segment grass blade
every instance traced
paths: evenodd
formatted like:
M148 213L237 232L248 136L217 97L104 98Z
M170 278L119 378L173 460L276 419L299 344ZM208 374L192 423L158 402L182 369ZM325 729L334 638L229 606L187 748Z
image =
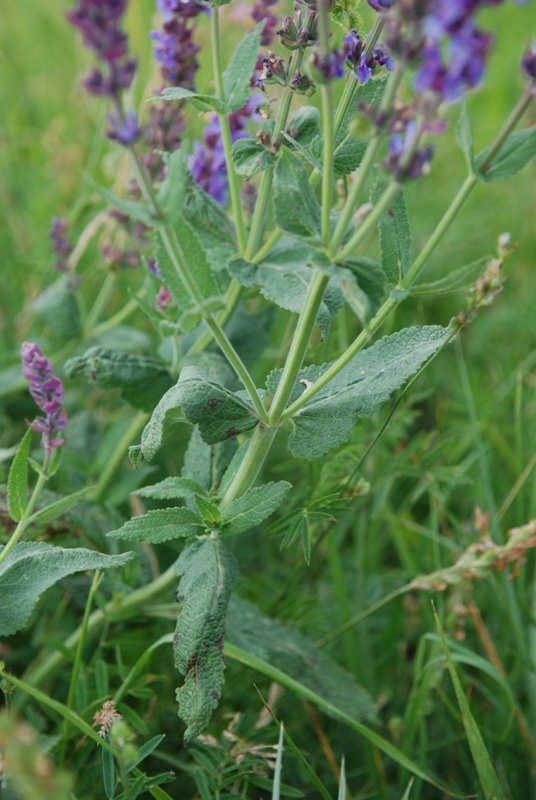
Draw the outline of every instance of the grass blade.
M434 615L441 639L447 662L448 667L455 691L469 745L478 775L486 800L506 800L496 772L475 719L472 714L450 653L438 615L434 606Z

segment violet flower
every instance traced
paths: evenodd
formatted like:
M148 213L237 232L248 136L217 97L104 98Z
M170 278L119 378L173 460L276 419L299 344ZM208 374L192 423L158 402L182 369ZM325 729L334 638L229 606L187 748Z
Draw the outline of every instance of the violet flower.
M45 416L37 416L33 423L28 423L30 428L42 434L41 445L45 450L46 458L49 458L53 450L59 447L64 443L64 439L55 436L67 427L67 415L62 406L64 392L61 380L54 375L52 364L36 343L24 342L21 349L22 369L24 378L30 382L29 390L32 397Z
M136 60L128 57L127 48L128 35L119 27L127 5L127 0L78 0L76 7L66 15L71 24L81 32L84 45L94 52L101 65L93 68L84 80L85 88L94 95L109 97L115 107L115 115L111 120L111 127L107 133L108 137L113 139L128 147L140 136L141 130L138 125L133 111L123 115L121 103L121 93L130 87L134 76L137 64Z
M356 76L361 84L366 84L377 71L384 65L388 71L392 71L394 67L394 62L390 55L385 51L384 46L380 43L376 44L369 54L367 52L366 43L361 38L357 30L352 29L344 38L347 49L347 59L349 63L355 71Z

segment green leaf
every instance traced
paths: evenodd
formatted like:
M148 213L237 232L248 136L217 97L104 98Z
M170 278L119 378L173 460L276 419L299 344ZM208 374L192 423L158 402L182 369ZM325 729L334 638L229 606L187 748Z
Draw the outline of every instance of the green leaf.
M31 304L32 311L41 318L42 326L42 333L46 332L53 341L59 340L63 343L68 339L78 338L82 332L80 308L77 295L69 286L64 276L46 288Z
M213 487L218 484L224 473L232 460L237 449L237 441L235 437L214 445L208 445L203 442L198 428L195 428L192 433L188 447L185 454L184 463L182 474L184 478L196 481L204 489L205 493L209 493Z
M379 104L385 89L386 79L381 78L369 82L359 87L356 92L354 101L350 104L343 118L335 139L334 160L334 170L335 178L350 174L359 167L368 141L356 138L352 129L352 122L358 115L358 107L361 103L367 106ZM312 156L321 162L323 158L323 139L320 135L313 139L310 149Z
M152 99L157 100L169 101L180 100L189 100L197 110L204 112L212 110L221 113L225 113L230 110L226 102L213 96L192 91L182 87L166 87L159 96Z
M246 180L248 180L256 174L273 166L274 158L272 154L263 146L257 143L253 139L239 139L233 144L231 152L232 160L235 172Z
M386 289L386 278L385 273L381 265L377 262L371 259L363 257L353 257L346 260L341 266L351 271L355 277L360 288L369 298L371 311L373 314L378 309L385 295Z
M182 212L185 218L197 232L199 240L207 256L211 269L216 271L225 268L228 260L237 253L236 236L234 224L220 205L197 184L194 180L190 178L182 200Z
M374 701L370 695L357 681L329 656L298 632L264 615L253 605L240 598L234 597L230 601L227 622L227 640L232 644L249 652L290 676L331 704L335 708L339 709L357 721L368 719L375 721L377 710Z
M411 295L415 296L436 295L468 289L483 271L485 267L489 262L489 257L483 257L471 263L452 272L439 280L423 284L413 285L410 291Z
M434 607L434 614L447 661L448 667L456 695L469 745L473 759L486 800L505 800L505 796L494 767L477 724L470 709L463 687L456 671L438 615Z
M204 494L205 490L197 481L183 477L169 477L156 484L143 487L133 493L143 497L148 497L159 500L166 499L177 499L191 496L195 493Z
M221 518L221 514L217 506L213 504L201 495L195 494L194 496L195 504L204 522L210 527L217 528L219 525Z
M189 421L198 425L202 439L207 444L215 444L229 438L251 429L258 424L258 419L252 407L248 405L237 395L215 382L210 380L200 371L194 367L185 367L181 372L177 386L182 395L181 401L182 407Z
M173 152L166 162L167 170L165 178L157 194L157 202L165 217L169 221L173 223L177 212L181 209L185 190L189 178L185 156L181 149Z
M493 160L491 167L483 173L479 170L479 166L485 161L488 153L487 149L478 154L475 160L477 170L476 174L479 179L487 183L494 183L509 179L527 165L536 155L536 125L510 134L497 155Z
M173 224L176 240L182 253L183 259L189 272L195 279L199 292L203 299L214 298L220 294L220 289L212 273L205 253L194 230L181 213L177 213ZM156 259L165 284L172 293L180 312L195 307L194 302L185 287L172 261L164 244L161 234L156 232L157 240Z
M255 29L244 37L235 49L230 62L223 74L223 87L225 100L229 111L233 112L243 108L247 102L250 95L251 78L255 68L259 52L261 36L265 23L263 19L257 25Z
M206 531L206 526L198 515L189 508L169 508L149 511L147 514L133 518L118 529L107 534L107 536L123 540L136 541L154 544L158 544L175 539L188 538L202 534Z
M104 790L108 800L112 800L115 796L115 767L113 754L107 749L102 749L102 766ZM111 739L107 733L104 738L111 746Z
M208 537L190 544L181 554L176 565L177 574L182 575L176 598L182 605L174 637L174 649L175 665L184 677L184 683L177 691L179 715L188 725L184 738L186 743L197 737L205 728L219 699L224 677L223 639L225 635L227 607L232 585L238 573L235 559L226 549L220 539Z
M169 389L173 382L171 375L163 364L157 360L146 356L136 355L101 347L92 347L82 355L69 359L64 366L65 373L71 378L84 377L89 383L107 389L119 388L124 399L135 407L145 411L152 411L164 393Z
M9 471L7 489L7 497L8 507L10 515L15 522L21 522L28 503L28 461L32 435L33 431L29 428L25 434L19 445Z
M43 542L35 543L22 543L16 544L0 566L0 595L2 599L0 606L0 636L11 635L25 626L41 594L48 588L67 576L80 571L103 569L122 566L134 557L134 553L112 556L81 548L67 549L50 545Z
M320 234L321 218L321 211L314 192L309 183L307 170L299 160L290 154L288 148L282 147L274 170L273 197L275 218L279 227L284 231L298 237L318 239Z
M141 455L146 461L150 461L162 446L175 427L177 422L184 421L181 410L189 422L199 425L200 434L205 443L214 444L251 429L258 424L258 418L254 415L254 410L235 394L226 389L216 382L210 380L197 368L190 366L182 368L178 383L165 394L155 409L142 434L141 441Z
M290 252L285 252L286 244L284 243L271 251L265 262L259 265L252 264L240 258L234 259L229 263L229 272L242 286L258 288L263 296L287 310L298 313L302 310L308 286L313 272L307 265L310 261L312 251L305 246L295 243ZM321 330L323 338L327 336L331 321L344 302L343 294L336 282L329 282L317 316L317 323ZM296 253L295 259L291 254Z
M283 135L290 149L296 149L303 159L309 163L313 168L318 170L322 175L323 171L323 164L317 159L297 140L292 139L285 131Z
M291 143L298 143L304 147L309 146L313 139L319 135L321 129L320 122L320 115L318 109L314 106L310 105L306 105L301 107L292 114L287 124L285 132L287 140Z
M115 195L103 186L89 177L87 177L88 182L100 195L112 205L135 220L141 222L151 228L158 224L158 220L153 215L151 210L146 204L142 203L125 200Z
M291 484L285 481L271 482L262 486L248 489L239 497L231 502L224 510L221 517L222 529L222 535L235 535L246 531L258 526L274 512L283 501L288 492L292 488Z
M402 330L390 336L386 336L359 354L335 376L336 377L292 417L294 428L289 438L289 448L296 458L314 459L322 457L327 451L348 439L358 417L368 417L378 410L385 401L439 349L448 341L452 334L449 329L438 326L420 326ZM300 372L290 401L302 394L305 388L301 381L315 382L331 365L326 364L322 366L311 366ZM280 379L280 370L268 377L268 389L273 392Z
M360 4L360 0L336 0L330 8L330 18L340 26L346 34L352 29L363 30L363 20L358 11Z
M70 509L89 491L90 487L85 488L66 496L35 512L31 515L30 519L33 524L38 522L42 524L47 523L61 516Z
M382 266L389 281L394 284L398 284L407 273L410 267L411 234L404 195L401 189L395 196L389 208L380 218L379 227L381 255ZM378 203L387 185L384 176L379 176L371 192L371 199L373 206Z

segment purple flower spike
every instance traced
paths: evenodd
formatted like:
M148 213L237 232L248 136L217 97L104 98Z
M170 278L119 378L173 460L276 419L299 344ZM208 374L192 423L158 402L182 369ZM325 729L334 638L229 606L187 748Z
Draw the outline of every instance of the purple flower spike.
M49 231L49 235L52 243L53 251L57 256L54 262L54 268L63 273L68 273L70 270L68 262L68 257L72 251L72 247L66 235L67 229L67 220L53 217L51 221L51 227Z
M121 120L115 114L111 113L108 117L110 126L106 133L107 137L118 142L122 145L127 147L133 144L140 136L142 131L138 124L136 112L132 110L127 113Z
M138 63L127 56L127 35L120 28L121 19L126 9L126 0L80 0L75 8L66 15L71 24L81 32L85 46L94 52L98 60L106 65L103 71L95 66L84 80L84 84L89 92L96 95L109 97L117 102L121 91L130 86Z
M46 457L49 458L53 450L64 444L64 440L55 436L67 427L67 414L62 407L62 403L64 394L61 380L54 375L52 364L45 356L37 344L26 342L22 345L21 353L23 377L30 383L29 392L40 409L46 416L37 416L33 423L28 423L30 428L42 434L41 445L45 450Z

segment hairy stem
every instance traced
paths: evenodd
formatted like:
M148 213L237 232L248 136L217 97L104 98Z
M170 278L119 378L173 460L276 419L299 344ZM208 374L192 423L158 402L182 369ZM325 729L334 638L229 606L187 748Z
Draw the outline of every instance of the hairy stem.
M231 156L232 141L229 120L225 113L218 113L229 183L231 202L236 228L239 250L243 254L245 250L246 242L240 195L240 189L237 175L234 169ZM224 100L223 74L221 63L221 46L219 28L219 8L212 8L210 16L211 44L213 71L216 95L219 99Z
M257 199L249 236L246 251L245 258L251 260L258 250L264 231L273 178L273 167L264 171ZM293 93L290 88L285 88L281 98L272 136L272 147L277 150L280 144L282 133L284 129L290 109ZM304 55L304 49L299 49L296 53L296 62L292 65L296 70L300 69Z
M0 553L0 564L3 563L11 551L20 540L26 529L31 522L31 515L41 492L48 478L47 472L49 464L50 457L46 456L42 471L39 475L37 481L21 519L18 523L10 538Z

